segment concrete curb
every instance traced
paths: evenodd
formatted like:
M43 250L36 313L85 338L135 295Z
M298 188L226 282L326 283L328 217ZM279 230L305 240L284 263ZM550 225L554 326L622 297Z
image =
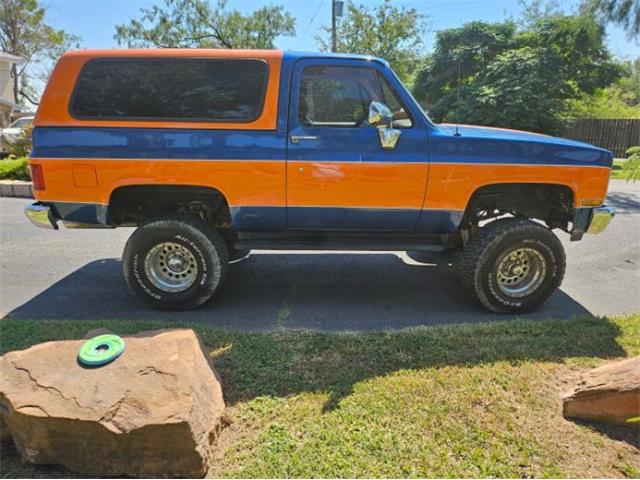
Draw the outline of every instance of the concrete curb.
M28 181L14 180L0 180L0 197L13 197L34 198L32 182Z

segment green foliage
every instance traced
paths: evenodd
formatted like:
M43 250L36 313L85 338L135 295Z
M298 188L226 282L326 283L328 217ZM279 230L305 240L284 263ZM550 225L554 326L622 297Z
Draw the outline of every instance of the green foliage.
M4 137L0 135L0 145L3 151L8 153L11 157L27 157L30 153L32 149L32 135L33 125L28 126L23 128L18 138L13 138L12 140L8 140Z
M371 55L387 60L398 76L405 82L410 79L419 57L419 52L422 45L422 35L425 29L426 16L411 7L399 7L392 4L391 0L384 0L384 3L372 8L362 5L356 5L350 2L345 5L343 16L338 18L336 29L337 33L337 51L341 52ZM324 28L324 35L318 38L322 50L331 51L331 28Z
M640 0L590 0L588 3L592 4L594 9L602 14L606 20L617 24L623 27L630 37L638 37L640 34Z
M516 50L509 50L497 56L478 77L476 81L466 90L465 101L454 104L456 118L464 118L466 122L494 125L503 125L523 130L542 131L549 133L560 133L562 129L561 116L563 105L561 99L565 85L561 80L557 58L526 46Z
M623 165L622 170L624 178L628 181L636 181L640 180L640 146L635 146L628 149L626 153L627 154L627 158Z
M275 39L281 35L290 36L295 35L295 18L281 6L264 6L246 16L239 11L226 9L227 0L219 0L214 7L208 0L164 0L164 4L141 9L141 16L137 19L132 19L129 23L116 26L116 33L114 37L120 45L124 45L129 48L142 47L213 48L260 48L271 49L275 48Z
M437 33L435 51L425 59L415 78L412 93L428 108L435 121L455 121L524 129L548 133L559 133L566 100L594 93L618 78L623 70L612 58L605 45L605 30L592 15L567 16L555 14L539 17L535 15L522 28L512 21L498 23L470 22L458 28L444 30ZM458 83L460 88L458 101Z
M530 31L524 33L521 37L524 44L547 50L559 59L558 67L561 71L563 80L572 88L565 93L575 96L582 92L593 93L596 89L610 84L623 74L623 69L618 63L614 62L606 45L606 32L604 27L594 16L586 15L558 15L543 18L533 25Z
M22 158L13 158L2 160L0 160L0 180L30 180L30 176L28 166L28 159L24 157Z
M569 99L566 104L566 115L570 118L619 119L624 118L640 118L640 104L630 105L625 99L625 93L617 84L600 90L591 95L585 94L577 99Z
M29 78L46 79L53 60L57 59L63 52L78 43L79 37L69 34L61 29L56 29L45 23L46 8L40 5L38 0L1 0L0 5L0 49L4 52L24 58L26 62L20 66L13 64L11 68L14 96L19 102L27 100L35 104L37 93L29 86ZM33 71L45 72L39 75L30 72Z
M425 59L414 80L413 92L417 99L426 104L433 118L438 121L454 120L453 111L456 103L458 79L460 78L461 100L465 99L470 87L481 72L501 53L516 47L516 24L512 22L494 23L494 24L476 21L468 23L462 27L442 30L437 32L434 52Z
M598 90L592 94L583 94L579 98L567 100L567 110L566 115L570 118L640 118L640 57L634 61L625 62L623 66L626 72L624 77L607 87Z

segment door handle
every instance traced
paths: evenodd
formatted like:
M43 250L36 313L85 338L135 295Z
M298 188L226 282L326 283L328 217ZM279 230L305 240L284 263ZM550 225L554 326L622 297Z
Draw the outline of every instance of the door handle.
M297 144L302 140L319 140L319 136L296 135L292 135L290 138L292 143Z

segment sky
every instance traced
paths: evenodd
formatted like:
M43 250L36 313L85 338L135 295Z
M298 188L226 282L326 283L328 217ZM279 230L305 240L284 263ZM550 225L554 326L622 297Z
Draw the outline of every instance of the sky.
M48 7L47 20L54 27L61 28L82 38L81 48L118 48L117 42L113 38L116 24L126 23L132 18L137 17L141 8L147 8L163 0L45 0L41 2ZM516 0L394 0L394 4L413 7L428 16L429 29L424 35L425 51L431 51L434 42L435 31L446 28L457 27L471 20L500 21L513 16L517 17L520 11L520 6ZM273 0L266 2L255 0L229 0L226 8L249 12L255 10L266 3L282 5L296 17L296 38L281 37L276 41L278 48L286 50L318 51L316 36L321 27L330 25L331 11L331 0ZM640 43L628 39L620 28L610 25L607 30L609 46L613 54L618 57L627 59L640 56ZM579 0L563 0L562 4L567 12L572 12ZM355 4L377 5L381 0L355 0Z

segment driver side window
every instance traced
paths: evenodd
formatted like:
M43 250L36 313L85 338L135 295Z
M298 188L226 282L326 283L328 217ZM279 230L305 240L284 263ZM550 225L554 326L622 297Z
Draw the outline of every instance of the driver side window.
M301 80L299 104L299 120L302 125L313 127L347 127L354 128L361 127L366 121L369 104L379 97L375 74L373 70L368 68L354 67L312 66L304 69Z
M363 67L346 67L317 65L304 68L302 73L299 97L299 109L298 116L301 124L308 127L358 128L366 126L369 106L372 101L380 101L387 104L391 109L399 128L408 128L412 126L411 120L407 115L396 94L385 78L378 74L374 69Z

